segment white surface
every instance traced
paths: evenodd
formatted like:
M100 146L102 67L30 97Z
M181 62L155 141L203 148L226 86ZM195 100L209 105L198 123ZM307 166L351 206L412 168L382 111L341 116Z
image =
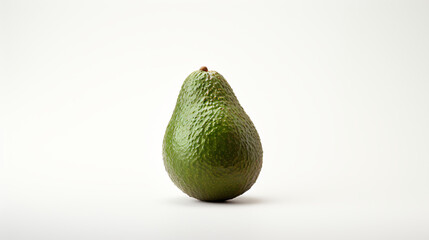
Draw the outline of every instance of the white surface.
M0 240L44 239L370 239L429 239L429 14L428 1L263 1L259 2L243 1L116 1L2 1L0 5L0 184ZM175 187L164 170L161 153L162 139L183 80L203 64L225 76L260 133L264 150L264 165L259 179L252 189L244 195L226 204L207 204L188 198Z

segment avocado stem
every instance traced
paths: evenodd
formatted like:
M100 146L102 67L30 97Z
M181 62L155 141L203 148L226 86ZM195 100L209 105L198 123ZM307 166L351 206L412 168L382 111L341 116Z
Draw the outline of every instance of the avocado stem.
M205 66L203 66L199 69L202 71L203 71L207 72L208 70L209 69Z

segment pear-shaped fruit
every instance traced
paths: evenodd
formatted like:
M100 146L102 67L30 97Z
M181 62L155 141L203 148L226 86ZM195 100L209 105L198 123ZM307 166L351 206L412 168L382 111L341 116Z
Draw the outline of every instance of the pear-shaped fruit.
M174 111L165 133L163 144L163 156L165 168L173 182L184 192L190 196L203 201L224 201L239 196L248 190L255 182L261 170L263 152L259 136L252 122L239 103L232 89L223 76L214 71L208 71L205 66L190 74L184 82L180 91Z

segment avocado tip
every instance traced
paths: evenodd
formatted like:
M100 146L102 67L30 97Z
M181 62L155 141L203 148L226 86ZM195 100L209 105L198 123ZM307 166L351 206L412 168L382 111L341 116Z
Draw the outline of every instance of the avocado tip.
M205 66L203 66L199 69L202 71L203 71L207 72L208 70L209 69Z

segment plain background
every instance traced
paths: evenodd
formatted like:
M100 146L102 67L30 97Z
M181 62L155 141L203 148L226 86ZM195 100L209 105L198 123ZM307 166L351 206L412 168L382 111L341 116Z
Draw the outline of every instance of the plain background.
M429 1L94 1L3 1L0 6L0 240L117 239L429 239ZM162 160L162 139L183 80L202 65L219 72L229 81L239 100L259 131L264 149L264 165L257 183L245 194L228 203L218 204L200 202L188 197L173 185L165 171Z

